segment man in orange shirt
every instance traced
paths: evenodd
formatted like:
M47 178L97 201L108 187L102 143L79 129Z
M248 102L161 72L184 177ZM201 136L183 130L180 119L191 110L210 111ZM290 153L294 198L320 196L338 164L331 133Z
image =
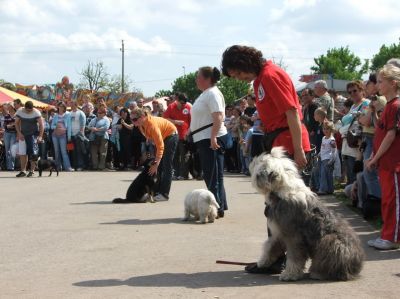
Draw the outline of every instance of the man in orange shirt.
M169 198L169 194L172 180L173 168L173 161L178 141L177 129L174 124L164 118L151 116L143 109L137 108L131 114L133 124L138 127L142 133L147 139L151 139L155 143L156 151L155 160L149 170L149 174L153 175L157 173L159 180L157 194L154 199L157 201L167 201Z

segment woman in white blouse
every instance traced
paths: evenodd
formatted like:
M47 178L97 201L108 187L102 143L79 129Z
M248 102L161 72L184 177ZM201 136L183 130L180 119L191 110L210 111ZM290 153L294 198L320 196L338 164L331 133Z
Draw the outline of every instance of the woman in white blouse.
M224 124L225 112L225 103L223 95L216 85L220 77L220 73L217 68L207 67L203 67L198 70L196 80L197 87L202 91L201 95L196 99L191 110L191 121L190 130L193 134L193 140L199 153L201 163L203 171L203 177L208 189L213 193L220 206L218 213L218 217L224 217L224 211L228 209L223 179L224 161L224 152L228 145L228 137L227 130Z

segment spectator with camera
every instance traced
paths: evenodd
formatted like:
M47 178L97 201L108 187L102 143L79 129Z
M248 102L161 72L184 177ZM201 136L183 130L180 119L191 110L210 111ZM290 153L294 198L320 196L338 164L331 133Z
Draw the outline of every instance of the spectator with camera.
M369 105L369 100L364 97L364 84L360 81L350 81L346 87L347 91L353 103L349 111L342 119L342 126L339 130L343 139L341 152L347 178L347 185L352 184L356 178L354 171L354 164L359 150L358 148L361 143L361 133L362 131L358 121L359 116L365 112Z

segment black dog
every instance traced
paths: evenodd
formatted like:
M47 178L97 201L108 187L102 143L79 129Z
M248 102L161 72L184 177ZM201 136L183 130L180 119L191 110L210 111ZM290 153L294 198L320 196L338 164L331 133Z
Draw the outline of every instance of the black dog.
M39 159L37 165L39 173L39 177L43 176L42 175L42 171L45 170L50 170L50 172L49 176L51 176L53 170L57 172L57 176L59 175L59 171L54 160L49 160Z
M143 163L144 168L140 174L134 180L129 187L126 194L126 198L114 198L113 203L123 204L121 203L143 203L147 201L154 202L153 197L154 193L157 183L157 175L150 175L148 172L150 167L155 159L148 159ZM147 193L148 197L145 196Z

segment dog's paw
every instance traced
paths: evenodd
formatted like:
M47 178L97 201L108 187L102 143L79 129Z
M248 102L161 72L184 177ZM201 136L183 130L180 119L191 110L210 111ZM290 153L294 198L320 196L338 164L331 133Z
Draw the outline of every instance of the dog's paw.
M281 281L296 281L302 278L303 277L303 273L290 273L290 272L285 270L280 274L279 279Z

